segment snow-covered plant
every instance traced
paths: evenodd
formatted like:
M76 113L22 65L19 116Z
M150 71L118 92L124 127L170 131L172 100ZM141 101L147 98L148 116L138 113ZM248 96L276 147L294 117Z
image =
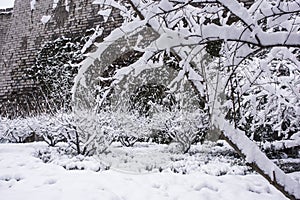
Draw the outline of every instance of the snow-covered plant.
M175 96L170 93L168 93L168 88L165 86L161 84L157 84L151 83L153 84L146 84L141 86L137 88L137 90L133 92L130 97L130 106L131 110L135 110L138 111L139 115L146 116L151 116L151 111L153 111L152 104L157 104L162 106L168 109L170 109L176 102Z
M16 118L12 119L4 118L1 119L1 125L0 130L2 138L8 141L16 143L23 142L31 142L39 140L43 140L51 146L55 146L59 142L66 142L68 137L70 139L70 133L67 127L63 123L61 119L66 117L66 114L62 115L58 114L54 116L47 114L43 114L35 116L29 116L25 118Z
M242 65L241 68L236 70L236 76L239 80L236 85L236 92L235 96L239 103L236 103L235 111L238 111L238 119L236 119L237 126L242 130L253 140L258 141L265 152L273 158L276 156L281 157L283 153L287 156L294 156L294 148L300 144L293 142L294 146L289 145L294 135L299 133L300 116L298 111L300 107L300 99L297 92L300 87L299 77L300 72L296 64L288 57L284 57L284 51L280 48L264 50L264 54L259 54L246 60ZM264 143L272 144L270 146L275 146L278 148L265 148ZM264 60L264 65L258 64ZM231 112L234 108L232 107L228 110ZM279 143L283 145L276 145ZM251 68L248 67L250 64Z
M84 36L72 37L73 38L63 36L52 41L47 42L42 48L39 52L34 65L26 71L25 77L31 79L40 87L42 95L40 96L44 96L45 106L52 110L59 110L70 111L71 95L70 91L72 86L74 83L74 78L77 74L79 66L78 64L84 59L84 55L82 51L83 48L87 48L85 44L89 41L89 37L95 30L88 30Z
M147 117L140 115L136 112L126 112L121 110L117 110L119 111L112 112L111 117L113 121L111 122L114 127L117 139L121 142L121 144L127 147L132 146L139 140L140 140L149 136L150 131L149 126L149 121Z
M69 130L68 126L64 123L66 118L70 118L69 117L70 114L64 113L58 113L53 116L54 115L47 114L36 116L38 122L39 128L38 132L40 136L42 136L44 141L50 146L55 146L57 143L62 142L66 142L72 138L71 135L75 133Z
M105 111L98 112L90 111L84 110L86 111L79 111L77 110L74 114L73 123L73 127L76 130L75 137L73 140L73 142L76 146L78 154L87 155L101 154L107 149L112 142L115 136L114 135L115 131L112 125L112 121L111 114Z
M247 66L243 67L244 70L239 70L238 72L241 76L250 78L241 81L239 88L241 96L240 112L241 118L239 126L247 132L251 138L260 141L271 141L285 139L290 139L292 135L300 131L300 112L299 114L300 103L299 92L300 84L299 80L300 76L300 71L295 63L291 61L281 48L273 48L270 52L267 51L264 57L265 65L263 66L259 65L260 59L258 58L253 58L247 61L247 65L251 65L253 67L246 70ZM256 79L251 78L256 76Z
M1 118L1 126L0 131L1 129L1 134L0 134L2 138L3 139L10 142L15 143L31 142L41 138L41 135L39 135L39 124L37 119L33 117L24 118L18 117L19 118L11 119L5 118Z
M251 166L286 196L292 199L300 199L300 185L288 176L263 154L259 149L238 127L242 113L240 110L244 92L253 89L253 82L262 76L259 73L245 77L237 73L242 68L241 64L254 55L263 54L265 50L280 48L283 63L289 59L299 69L300 27L300 3L296 0L287 1L269 0L256 0L249 8L236 0L198 0L184 1L180 0L142 1L133 0L125 1L109 1L97 0L93 3L106 7L112 7L119 9L124 19L122 26L112 32L98 46L98 50L91 54L84 62L79 74L76 78L73 97L78 100L77 105L84 101L84 97L91 98L102 74L100 70L104 65L108 65L120 55L132 49L143 53L140 58L128 66L117 69L110 79L112 83L101 89L103 95L91 101L91 105L101 105L115 87L119 83L132 73L138 77L144 70L164 65L162 56L158 57L158 62L153 62L152 58L161 52L174 53L179 63L177 70L178 74L172 83L179 83L183 80L187 80L200 97L206 100L213 129L221 133L222 137L242 155ZM266 104L261 104L271 113L283 113L276 111L283 106L274 106L276 101L281 105L283 101L272 98L272 93ZM270 53L271 59L257 56L259 60L258 64L264 72L268 72L268 61L279 59L276 53ZM245 84L246 89L241 94L239 81L247 82L251 84ZM264 82L265 86L263 90L268 89L269 82ZM205 59L208 54L215 57L211 59ZM226 115L231 108L233 115ZM289 84L295 85L297 78ZM273 73L265 73L269 78ZM291 87L295 91L299 91L299 88ZM251 69L252 65L247 65L247 69ZM269 92L276 93L277 89ZM255 101L261 100L254 98ZM299 111L298 107L295 112Z
M165 110L167 109L159 109L159 111L155 112L151 120L151 125L153 130L158 130L162 131L172 139L172 140L180 145L180 151L183 153L187 153L189 150L192 144L198 141L203 141L209 126L209 122L208 115L199 109L191 111L186 110L182 109L181 110L177 109Z

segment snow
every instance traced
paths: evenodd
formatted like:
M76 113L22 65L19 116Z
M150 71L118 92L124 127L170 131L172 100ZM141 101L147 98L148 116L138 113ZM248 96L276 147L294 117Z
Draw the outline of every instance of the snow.
M81 53L85 53L88 48L92 46L95 40L102 35L104 29L98 25L95 30L95 31L91 37L89 39L84 45L82 49L81 48Z
M271 147L277 150L288 148L298 147L300 142L300 138L296 138L298 139L284 140L271 142L267 142L264 144L264 148L267 149L267 148L271 148Z
M65 9L68 13L69 11L69 1L68 0L64 0ZM53 9L57 9L55 8L58 6L59 0L53 0L53 7L52 5Z
M239 175L229 175L217 176L196 171L184 175L168 171L158 172L138 173L134 171L127 171L113 167L109 170L96 172L94 169L78 170L67 170L59 164L54 162L45 163L40 159L36 157L37 152L47 149L46 143L32 143L30 144L0 144L0 191L2 199L10 199L19 200L28 199L37 200L41 199L45 200L62 199L82 200L83 199L90 200L94 199L109 200L136 200L147 199L151 200L188 199L199 199L203 200L210 199L217 199L230 200L234 199L253 200L253 199L260 200L282 200L286 198L275 189L260 176L255 174ZM86 165L93 166L97 160L90 158L89 162L85 162ZM215 166L203 165L212 170L218 168L220 163L215 163ZM289 175L300 180L300 173L294 173ZM133 161L127 165L135 166ZM123 151L130 152L129 148ZM117 144L114 148L119 150ZM140 145L140 151L144 147Z
M68 13L69 11L70 7L69 9L69 4L68 0L65 0L65 8Z
M127 8L126 10L126 7L121 6L120 4L113 0L94 0L93 3L93 4L97 4L110 6L118 9L123 12L126 12Z
M41 21L44 25L45 24L51 19L51 15L47 15L45 16L46 15L42 16Z
M237 16L242 19L243 19L246 24L250 27L257 24L251 18L246 8L240 5L238 1L234 0L230 1L224 0L217 0L226 7Z
M108 22L107 21L111 13L112 9L104 9L106 10L101 10L97 13L103 16L104 20L104 22Z
M31 0L30 4L31 6L31 11L35 10L35 8L36 0Z
M53 9L55 9L57 7L59 0L53 0Z

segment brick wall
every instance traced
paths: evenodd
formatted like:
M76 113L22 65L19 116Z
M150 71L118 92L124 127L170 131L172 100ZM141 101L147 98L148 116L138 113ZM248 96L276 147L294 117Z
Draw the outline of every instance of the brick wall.
M2 57L1 55L3 54L1 54L3 46L4 46L5 40L6 35L9 28L10 23L12 18L12 10L14 9L0 9L0 64L1 62Z
M96 27L98 25L104 27L105 31L104 35L106 35L112 30L119 25L122 19L118 12L114 11L108 21L104 23L102 16L97 14L101 7L92 4L93 0L67 0L68 4L66 8L65 0L60 0L58 4L54 7L53 0L37 0L33 10L31 6L31 0L15 0L15 5L13 10L13 14L0 14L0 40L1 44L0 71L0 114L8 110L12 110L30 112L30 110L35 109L35 103L37 99L42 98L37 91L37 87L34 83L24 79L24 71L34 64L37 53L45 42L52 40L64 35L69 37L83 35L87 29ZM43 16L52 16L47 23L43 24L41 20Z
M10 24L12 20L12 9L0 9L0 63L4 63L3 62L3 60L2 51L5 45L6 38L8 30L9 30ZM4 89L0 90L0 95L7 91L6 85L7 85L6 81L8 81L5 75L6 73L6 71L4 70L0 70L0 87ZM0 65L1 67L1 64Z

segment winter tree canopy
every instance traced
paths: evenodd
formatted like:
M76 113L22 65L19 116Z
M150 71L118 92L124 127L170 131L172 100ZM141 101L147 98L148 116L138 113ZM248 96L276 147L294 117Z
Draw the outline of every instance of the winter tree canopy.
M174 56L179 64L177 75L168 86L170 90L184 81L188 81L201 99L205 99L205 107L209 112L212 132L218 133L241 154L252 167L289 198L294 199L300 199L300 184L285 174L259 150L257 146L245 134L252 135L252 140L256 133L260 134L270 126L269 132L275 133L283 138L290 139L294 138L299 146L299 137L291 137L298 132L300 113L300 101L299 92L300 88L299 75L300 60L299 56L300 40L300 3L296 0L287 1L275 0L257 0L249 8L235 0L177 0L145 1L131 0L127 1L97 0L93 3L100 5L105 10L113 8L119 10L124 19L123 23L120 28L116 29L101 43L97 44L97 51L88 55L80 69L73 88L73 97L76 110L93 109L95 112L102 109L118 84L128 76L138 76L145 70L163 66L165 56ZM141 52L139 59L134 59L125 66L108 68L119 56L131 51Z

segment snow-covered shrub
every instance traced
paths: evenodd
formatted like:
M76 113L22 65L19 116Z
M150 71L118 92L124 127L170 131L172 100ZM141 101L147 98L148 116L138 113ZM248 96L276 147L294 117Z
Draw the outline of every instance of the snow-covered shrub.
M13 143L17 143L30 142L43 139L40 137L39 132L39 124L37 119L33 117L29 117L25 118L17 117L19 118L11 119L5 118L1 118L1 126L0 131L1 131L0 135L2 139Z
M40 115L36 117L39 125L39 129L38 131L40 136L42 136L44 141L50 146L55 146L57 143L62 142L67 142L70 138L74 138L73 137L74 132L69 130L68 124L65 123L70 116L70 114L66 113L58 113L54 115L44 114L45 115Z
M171 109L176 103L176 99L174 95L170 93L168 88L162 84L149 83L139 86L130 96L130 109L135 112L139 112L138 113L142 118L148 117L150 121L155 109L155 105L158 105L162 107L167 110ZM162 144L169 144L172 139L166 134L164 130L152 129L150 134L147 134L151 141ZM149 127L149 124L145 124L144 127Z
M84 59L82 49L88 40L90 36L95 30L88 30L84 36L72 37L64 37L64 36L48 42L44 45L38 54L35 64L27 70L26 75L25 73L26 78L32 79L40 88L42 95L46 100L45 106L51 107L47 109L52 109L68 111L70 110L71 94L70 90L73 85L74 78L77 74L79 66L78 64Z
M152 130L150 136L149 134L149 139L153 142L159 144L170 144L172 141L172 139L168 134L167 135L165 130L155 129L157 128L153 129Z
M300 158L300 145L299 147L300 139L300 134L299 132L296 134L292 135L290 139L275 141L267 141L263 143L261 143L261 147L262 149L266 154L269 158L276 159L289 157L290 158Z
M151 123L153 129L158 129L165 132L173 141L179 144L181 152L186 153L188 152L192 144L196 141L203 141L207 131L209 123L208 119L208 115L199 109L191 111L180 109L176 109L168 110L162 109L161 111L154 113L152 118Z
M69 116L66 114L58 114L54 115L46 114L42 114L35 116L29 116L25 118L21 118L21 117L13 119L3 118L1 120L0 133L0 137L4 140L15 143L26 142L30 142L42 140L46 142L50 146L55 146L59 142L66 142L68 137L70 139L70 132L67 127L63 122L64 117L65 118Z
M151 115L151 111L153 110L152 106L153 104L157 104L169 109L176 103L175 96L168 92L169 89L165 86L161 84L148 83L150 84L145 84L137 88L137 89L130 97L130 106L132 110L136 110L138 111L140 115L147 116Z
M115 132L117 135L118 140L122 143L121 144L127 147L132 146L139 140L140 140L149 136L150 131L149 126L149 122L148 118L144 116L140 116L137 112L123 112L119 110L117 111L112 113L112 124L114 127Z
M107 149L112 142L115 136L114 135L115 131L112 122L111 114L107 111L103 111L97 112L90 110L80 111L78 110L74 113L73 120L70 124L75 130L75 138L72 139L78 154L87 155L101 154Z
M233 112L237 113L235 117L237 126L246 132L246 133L252 140L263 142L269 141L269 142L281 140L289 140L292 136L300 131L300 112L299 114L300 101L298 93L300 86L300 82L294 80L299 80L300 74L298 67L289 57L284 49L279 48L275 48L271 50L265 50L263 54L257 55L246 60L241 68L236 71L236 75L231 82L235 82L235 89L237 92L233 94L236 102L236 106L229 109L230 113L229 118L233 119L234 117ZM266 64L263 66L259 65L262 62Z
M48 147L44 149L40 149L36 152L35 152L34 156L40 159L45 163L49 163L61 166L67 170L89 170L97 172L99 171L108 170L109 166L101 162L94 157L93 156L89 156L77 155L75 156L65 151L68 151L68 146L64 144L60 145L56 146L58 147Z

